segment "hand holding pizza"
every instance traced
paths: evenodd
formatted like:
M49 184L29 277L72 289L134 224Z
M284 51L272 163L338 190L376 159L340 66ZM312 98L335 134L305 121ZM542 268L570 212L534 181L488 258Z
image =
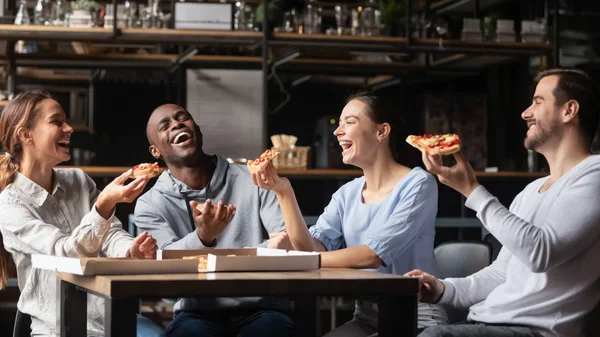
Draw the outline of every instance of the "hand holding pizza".
M283 178L278 175L275 168L272 163L268 163L265 168L260 171L252 173L252 179L255 184L259 187L268 190L272 190L276 192L276 193L280 193L291 187L291 185L288 179L284 177Z
M190 206L192 207L194 220L196 225L196 232L199 238L205 246L209 245L218 237L233 218L236 212L235 206L231 205L225 206L221 200L217 205L212 205L212 202L209 198L205 203L200 205L195 201L190 201Z
M96 208L98 212L103 218L108 219L117 203L129 203L136 199L143 190L150 178L146 176L144 176L137 178L128 184L124 184L130 177L133 171L130 169L119 176L106 186L101 193L100 193L96 202Z
M131 247L127 253L128 257L132 257L140 259L155 259L156 257L157 246L156 241L148 232L144 232L135 238Z
M475 173L467 159L461 152L455 152L453 155L456 161L455 165L451 167L447 167L442 164L442 160L440 155L429 155L426 151L422 151L422 159L428 171L437 176L440 182L454 189L466 197L468 197L479 184L476 178Z

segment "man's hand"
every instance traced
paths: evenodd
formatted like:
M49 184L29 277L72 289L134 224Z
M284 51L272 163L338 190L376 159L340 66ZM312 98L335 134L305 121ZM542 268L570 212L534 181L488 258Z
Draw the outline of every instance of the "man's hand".
M461 152L454 153L454 157L456 161L455 165L451 167L443 166L441 155L429 155L424 151L422 151L422 159L428 171L432 174L437 176L440 182L454 189L463 195L468 198L474 189L479 186L475 173L468 161Z
M419 282L419 289L418 300L425 303L438 303L441 298L443 294L445 289L445 285L438 279L434 276L417 269L409 272L403 276L409 277L418 278Z
M133 257L139 259L155 259L156 257L157 246L156 241L148 232L144 232L135 238L131 247L128 252L127 257Z
M209 198L200 210L197 209L198 203L195 201L191 201L190 205L192 208L194 220L196 224L196 232L199 238L205 246L209 245L218 237L233 218L236 212L236 208L232 205L225 206L221 200L217 205L217 210L215 213L211 213L212 202Z
M277 249L294 250L294 248L291 242L287 233L283 232L280 232L276 233L269 233L269 239L267 242L267 247L270 248Z

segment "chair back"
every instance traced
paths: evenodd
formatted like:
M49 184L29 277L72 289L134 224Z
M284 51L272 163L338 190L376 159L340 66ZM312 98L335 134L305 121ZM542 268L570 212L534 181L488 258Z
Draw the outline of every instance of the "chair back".
M585 336L590 337L596 337L600 336L600 300L596 305L595 309L586 316L585 325Z
M487 234L484 238L484 242L487 242L491 244L492 250L491 262L495 261L499 253L502 248L502 244L491 234Z
M31 315L24 313L17 309L15 320L12 337L31 337Z
M438 278L459 277L466 277L488 266L491 262L491 254L492 248L490 243L479 241L451 241L442 243L436 247L434 251L437 262L439 266L439 273Z
M488 266L491 262L491 256L492 248L490 243L481 241L452 241L442 243L434 249L435 256L439 267L439 272L437 277L441 279L446 278L459 278L468 276ZM450 323L462 322L466 320L469 310L444 306Z

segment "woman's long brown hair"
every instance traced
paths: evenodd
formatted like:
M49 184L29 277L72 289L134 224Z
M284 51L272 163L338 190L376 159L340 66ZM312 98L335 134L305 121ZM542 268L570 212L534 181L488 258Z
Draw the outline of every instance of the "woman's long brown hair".
M31 90L19 94L5 106L0 116L0 142L4 150L9 155L0 155L0 192L4 190L8 185L14 181L16 174L20 169L20 162L22 154L22 147L17 132L20 128L26 128L31 129L36 121L38 115L38 111L37 107L40 102L46 99L53 99L50 94L41 90ZM5 288L9 275L11 267L11 256L5 249L1 232L0 234L0 290Z

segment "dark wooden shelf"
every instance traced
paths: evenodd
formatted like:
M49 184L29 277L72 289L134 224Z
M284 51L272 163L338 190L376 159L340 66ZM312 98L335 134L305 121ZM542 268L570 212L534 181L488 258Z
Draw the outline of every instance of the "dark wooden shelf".
M116 40L120 42L133 43L151 43L174 44L193 44L246 45L259 43L262 38L262 33L258 32L242 31L195 30L169 29L149 29L127 28L121 30Z
M11 40L41 40L64 41L110 42L168 44L226 44L241 45L258 43L263 35L259 32L203 30L154 29L127 28L119 30L118 36L113 36L113 30L109 28L78 28L31 25L5 25L0 25L0 39Z
M439 39L413 39L409 45L407 38L397 37L373 36L343 36L319 34L274 33L268 42L273 47L338 48L361 51L396 53L410 52L449 53L461 53L516 55L525 55L548 54L552 49L552 44L511 42L443 40L441 45ZM128 28L119 30L117 36L113 35L112 29L102 28L74 28L64 27L0 25L0 39L11 40L43 40L66 41L111 42L119 43L188 44L241 45L257 45L263 37L261 32L164 29L148 29Z
M468 41L448 39L443 40L435 39L412 39L410 43L407 38L397 37L371 36L343 36L319 34L274 33L268 44L273 46L288 47L323 48L342 48L354 50L397 53L404 52L457 53L507 55L529 55L546 54L552 52L552 45L547 43L496 42L492 41Z
M306 170L280 170L278 173L282 176L297 178L351 178L363 176L362 170L350 169L308 169ZM114 166L59 166L63 168L80 168L85 171L88 175L95 177L114 177L130 169L130 167ZM546 172L529 172L508 171L504 172L476 172L477 177L488 178L536 178L548 175Z
M16 54L16 65L22 67L80 69L109 68L166 69L174 65L178 56L174 54L121 54L115 53L80 55L76 54L57 54L40 53L36 54ZM368 62L349 60L306 58L299 58L290 61L278 67L278 71L303 73L308 74L314 73L321 74L352 74L359 75L398 74L418 70L426 70L425 66L416 63L400 62ZM257 56L230 56L208 55L197 55L188 59L185 64L185 68L196 69L261 69L262 63L262 58ZM442 65L438 67L430 67L430 72L448 66ZM1 65L6 60L0 60Z
M454 74L463 75L470 71L477 71L485 67L509 60L513 56L497 56L458 54L432 62L429 67L415 62L395 62L357 61L350 59L302 58L296 58L278 66L278 72L325 75L358 76L399 75L418 72L421 76L428 74L433 76ZM99 68L110 69L167 69L175 65L178 56L174 54L129 54L115 53L93 54L38 53L34 54L15 54L15 64L20 67L44 68L49 69L87 69L91 70ZM183 66L190 69L245 69L260 70L262 66L262 58L258 56L198 55L197 55L188 59ZM0 65L6 65L7 59L0 59Z
M88 41L92 42L101 41L109 41L114 34L111 29L99 28L77 28L63 27L32 25L20 25L2 24L0 27L0 39L7 40L40 40L63 41Z
M462 53L470 53L492 55L532 55L547 54L552 51L553 45L549 43L533 43L511 42L481 41L469 41L448 39L440 41L439 39L414 39L409 49L416 52L423 51L429 52Z
M407 39L399 37L369 36L343 36L320 34L277 33L274 33L269 41L270 45L276 47L295 47L318 48L342 48L354 50L385 52L399 52L407 43Z

